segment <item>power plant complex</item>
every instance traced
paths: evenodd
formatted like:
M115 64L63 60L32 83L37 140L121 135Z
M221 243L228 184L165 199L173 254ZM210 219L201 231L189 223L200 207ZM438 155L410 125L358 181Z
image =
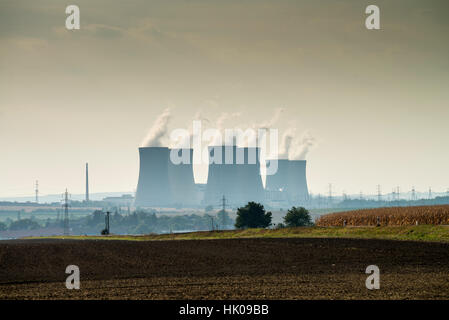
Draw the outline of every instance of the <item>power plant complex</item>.
M209 155L208 176L206 185L195 184L193 170L193 149L171 149L167 147L139 147L140 163L139 177L134 204L138 207L194 207L206 205L218 205L223 197L226 198L227 203L232 206L240 206L252 201L263 203L275 207L280 207L290 205L302 205L307 201L309 196L306 178L306 160L269 160L265 163L267 167L277 164L277 170L271 175L266 175L266 187L263 187L259 156L260 148L254 148L231 146L210 146L208 149ZM177 154L179 159L188 159L188 162L174 163L169 155L173 152Z
M307 201L309 196L306 177L306 160L295 160L279 159L277 160L268 160L266 164L267 168L274 164L273 161L277 161L277 172L273 175L267 175L266 180L265 196L269 201L277 203L303 204Z

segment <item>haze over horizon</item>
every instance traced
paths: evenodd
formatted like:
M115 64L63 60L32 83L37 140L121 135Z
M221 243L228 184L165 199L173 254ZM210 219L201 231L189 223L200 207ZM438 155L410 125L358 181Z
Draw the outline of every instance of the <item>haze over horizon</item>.
M197 113L214 124L225 114L232 115L223 121L223 126L246 128L272 120L279 107L284 110L273 126L282 134L295 127L298 139L307 131L317 142L307 155L307 174L309 189L312 193L327 193L329 183L333 184L335 193L375 194L378 183L386 194L398 185L404 193L413 187L424 193L430 186L436 192L445 192L449 185L448 108L449 94L449 22L446 17L449 3L443 0L419 1L415 0L375 1L381 10L381 30L366 30L364 8L373 1L264 1L150 1L76 1L81 11L81 30L71 31L65 29L65 7L69 4L51 0L26 1L18 0L0 2L0 198L33 195L35 180L39 180L41 194L60 194L66 187L74 194L84 192L84 163L89 162L91 193L136 189L139 164L138 149L156 118L169 107L172 116L167 130L190 127ZM205 182L206 173L203 169L195 173L196 182Z

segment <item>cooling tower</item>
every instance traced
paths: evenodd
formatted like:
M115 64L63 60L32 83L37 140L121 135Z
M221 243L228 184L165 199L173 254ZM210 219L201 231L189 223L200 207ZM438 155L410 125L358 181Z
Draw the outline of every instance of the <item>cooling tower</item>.
M263 196L264 191L260 172L260 168L259 155L260 149L254 147L252 148L237 148L237 150L243 151L243 164L237 165L238 176L239 178L239 182L236 189L241 197L240 200L242 204L246 204L249 201L262 202L264 197Z
M263 197L263 188L260 173L259 148L238 148L234 146L217 146L215 147L209 147L209 168L208 179L204 199L205 204L217 205L224 195L229 204L234 205L243 205L250 201L262 201ZM219 151L221 151L221 163L212 163L213 159L219 160ZM255 157L249 157L252 153ZM238 154L242 155L240 160ZM252 164L250 160L254 160Z
M277 164L278 164L277 172L275 174L266 176L266 198L278 204L300 205L304 204L308 199L308 190L306 176L306 160L293 160L279 159ZM277 160L268 160L266 163L268 169L272 164L272 162Z
M306 176L306 160L290 160L289 163L288 186L287 191L290 202L294 205L303 204L307 201L309 196L308 191Z
M168 174L169 153L169 149L165 147L145 147L143 148L139 148L140 162L140 166L139 177L135 200L135 205L143 207L168 206L171 201L171 197Z
M267 160L266 163L267 169L273 165L274 165L274 161L277 161L277 170L274 174L266 176L266 191L278 191L285 190L287 186L289 174L289 160L285 159L279 159L277 160Z
M235 147L229 146L208 146L209 158L209 166L207 183L204 198L204 203L214 205L218 204L223 195L229 200L231 194L233 182L237 177L236 166L225 163L225 154L230 152L235 154ZM214 158L216 162L221 160L221 163L214 163ZM232 159L233 162L235 160L235 156ZM220 158L219 152L221 152L221 156Z
M171 149L170 152L178 152L178 159L184 159L183 156L190 160L188 163L180 163L176 164L169 160L168 169L168 175L172 196L171 203L178 207L189 207L199 205L198 193L194 182L193 165L193 149Z

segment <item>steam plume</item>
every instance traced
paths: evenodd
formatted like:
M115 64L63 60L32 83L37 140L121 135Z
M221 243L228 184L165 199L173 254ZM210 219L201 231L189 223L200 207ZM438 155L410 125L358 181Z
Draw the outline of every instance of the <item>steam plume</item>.
M305 160L306 157L311 148L313 148L316 142L316 139L310 135L310 134L307 130L296 144L294 150L290 151L289 158L292 160Z
M247 141L247 145L258 145L258 131L259 129L263 129L267 130L273 127L278 121L281 115L284 111L284 109L282 108L277 108L275 111L274 115L268 120L264 122L258 124L254 123L253 122L252 127L256 132L256 136L252 137L252 140Z
M216 128L221 134L224 140L225 138L226 140L224 129L225 131L224 124L225 122L231 119L237 118L241 116L241 113L237 112L233 113L229 113L225 112L220 115L216 121ZM220 142L216 136L212 141L212 145L219 145L220 143ZM232 144L233 140L231 141L221 141L221 143L227 144Z
M284 108L277 108L273 116L270 120L264 122L256 126L254 126L258 129L270 129L279 119L281 115L284 111Z
M162 138L166 135L169 121L170 121L171 117L170 109L167 108L158 116L142 144L143 147L159 147L163 146L162 142Z
M296 129L294 128L290 128L286 130L282 136L281 146L280 144L278 159L288 159L291 146L291 145L296 133Z

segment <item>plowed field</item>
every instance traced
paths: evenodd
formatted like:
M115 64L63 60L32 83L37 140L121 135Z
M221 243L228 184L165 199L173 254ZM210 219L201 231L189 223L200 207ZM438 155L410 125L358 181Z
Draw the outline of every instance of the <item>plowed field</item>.
M0 298L5 299L325 299L449 299L449 244L441 243L402 241L347 239L292 239L245 239L166 241L62 240L20 240L0 242ZM67 265L79 265L81 276L81 290L68 290L65 286L65 269ZM365 287L366 267L373 264L380 268L381 286L379 290L369 290Z

